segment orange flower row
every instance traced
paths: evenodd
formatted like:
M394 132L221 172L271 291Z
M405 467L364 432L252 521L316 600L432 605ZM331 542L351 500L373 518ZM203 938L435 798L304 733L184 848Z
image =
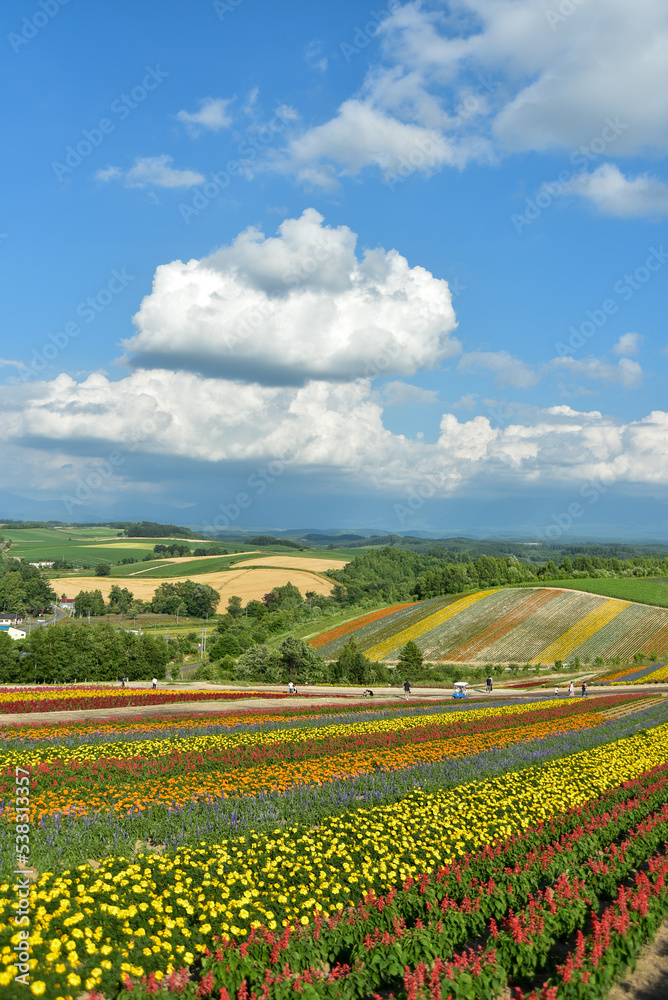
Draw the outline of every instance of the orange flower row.
M31 823L39 823L41 818L59 813L80 816L112 812L121 815L135 809L147 809L154 806L181 807L194 800L250 796L264 792L285 792L299 784L322 784L380 770L397 770L450 757L470 756L487 750L569 731L594 727L605 720L597 710L502 730L423 742L394 748L377 748L336 754L311 760L277 762L252 768L245 765L209 774L191 773L146 780L140 777L117 788L111 788L95 794L87 791L85 800L75 787L59 787L56 799L47 791L31 796Z
M325 645L352 632L356 631L368 624L411 606L415 602L408 602L383 609L346 623L320 635L308 641L313 648L320 648Z

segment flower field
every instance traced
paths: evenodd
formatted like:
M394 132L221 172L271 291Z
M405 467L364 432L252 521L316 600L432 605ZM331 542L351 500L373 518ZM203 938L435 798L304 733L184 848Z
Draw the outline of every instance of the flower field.
M112 708L134 706L170 705L185 702L210 701L229 701L256 697L282 699L289 696L283 693L245 691L235 692L208 691L176 691L122 688L107 686L82 685L77 686L18 688L0 688L0 714L42 713L52 711L63 711Z
M601 675L597 680L597 683L606 684L612 683L619 684L651 683L668 681L668 664L664 663L641 667L632 665Z
M347 639L352 635L368 659L396 661L402 647L411 639L417 643L427 660L469 663L510 662L552 662L577 657L584 661L618 656L631 657L638 651L668 653L668 610L576 591L553 588L507 588L387 608L324 633L309 640L325 659L335 659Z
M55 1000L121 1000L174 997L243 1000L354 998L494 998L510 985L517 998L603 997L613 976L653 933L668 911L668 706L632 692L585 699L548 699L509 704L343 703L327 707L259 709L156 718L152 716L5 727L0 733L0 825L4 880L0 880L0 982L10 996L36 995ZM16 927L16 854L36 878L30 883L29 938ZM28 968L29 989L14 983L21 954ZM13 788L17 772L28 777L17 812ZM608 718L611 707L631 709L623 718ZM30 835L16 840L17 824Z

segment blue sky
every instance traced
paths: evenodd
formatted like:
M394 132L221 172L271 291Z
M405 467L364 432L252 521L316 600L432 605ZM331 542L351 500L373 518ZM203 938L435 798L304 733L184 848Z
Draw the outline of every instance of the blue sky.
M3 514L79 521L142 516L204 526L340 527L520 533L534 537L665 536L668 473L666 315L668 182L663 161L668 140L668 7L657 0L468 0L378 4L221 0L183 4L39 0L5 6L1 12L5 125L3 205L0 220L3 306L0 395L5 441L1 498Z

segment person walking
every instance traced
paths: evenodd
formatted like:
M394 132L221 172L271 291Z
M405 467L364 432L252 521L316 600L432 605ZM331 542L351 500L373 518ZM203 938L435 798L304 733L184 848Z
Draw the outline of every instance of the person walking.
M572 680L569 685L569 697L572 697L574 694L574 686Z
M582 682L581 691L581 696L583 697L587 696L587 685L585 681Z
M294 692L294 685L292 681L289 681L289 693L291 696Z
M559 684L555 685L555 689L554 693L558 696L559 694Z
M406 679L403 686L404 691L406 700L408 700L409 697L411 692L411 687L410 683L408 679Z
M154 690L157 689L157 679L155 676L152 680L152 687Z

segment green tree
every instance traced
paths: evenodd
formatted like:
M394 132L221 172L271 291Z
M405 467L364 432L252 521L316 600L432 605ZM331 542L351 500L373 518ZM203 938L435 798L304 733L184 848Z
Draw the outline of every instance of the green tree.
M418 673L422 670L423 664L423 653L414 641L411 640L401 649L398 660L398 668L402 674L408 671L414 673Z
M332 667L333 679L338 682L357 684L371 684L375 678L375 665L363 655L352 635L347 643L341 649L337 660Z
M300 639L288 635L281 643L279 649L282 662L284 666L284 675L290 681L305 683L316 683L324 679L324 663L312 647Z
M281 683L284 678L285 665L278 650L269 650L265 645L253 645L239 657L234 670L235 679L242 681L257 681L265 683Z
M242 651L241 646L237 637L233 632L229 631L223 634L219 634L208 648L207 652L212 660L222 659L225 655L239 656Z
M214 614L220 600L220 595L212 586L196 583L190 580L173 583L165 582L156 589L151 605L153 612L161 614L175 614L180 605L184 603L188 615L192 617L204 617Z
M133 604L134 598L132 592L127 588L122 588L118 585L112 585L109 595L107 608L110 613L127 614L130 610Z
M95 575L102 577L109 576L111 573L111 567L109 563L99 562L95 567Z
M242 598L236 595L229 596L227 607L227 614L235 618L241 617L243 613Z
M75 614L80 617L95 616L100 616L104 614L105 606L101 591L97 589L93 591L81 591L75 596L74 603Z

